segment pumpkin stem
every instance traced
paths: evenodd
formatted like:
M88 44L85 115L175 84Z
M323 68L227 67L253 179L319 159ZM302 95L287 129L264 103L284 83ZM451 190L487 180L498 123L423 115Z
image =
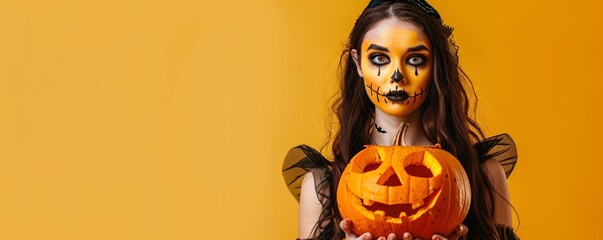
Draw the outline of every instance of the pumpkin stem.
M405 142L405 137L406 131L408 127L411 124L402 122L399 127L395 137L394 138L392 144L394 146L407 146Z

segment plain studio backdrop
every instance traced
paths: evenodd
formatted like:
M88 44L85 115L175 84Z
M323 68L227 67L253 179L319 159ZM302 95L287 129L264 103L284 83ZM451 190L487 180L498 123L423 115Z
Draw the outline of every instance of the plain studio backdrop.
M289 194L279 171L287 149L303 143L318 147L325 141L330 97L335 91L337 65L343 44L355 20L368 2L359 0L307 1L260 0L256 1L198 1L194 0L150 1L3 0L0 4L0 239L294 239L297 235L297 203ZM431 1L448 25L455 27L455 39L460 47L461 65L473 80L480 100L479 121L489 135L508 131L518 144L519 163L509 181L513 203L520 220L519 236L526 239L594 238L599 230L603 196L601 174L603 164L595 150L600 149L603 72L601 62L603 35L603 7L601 1Z

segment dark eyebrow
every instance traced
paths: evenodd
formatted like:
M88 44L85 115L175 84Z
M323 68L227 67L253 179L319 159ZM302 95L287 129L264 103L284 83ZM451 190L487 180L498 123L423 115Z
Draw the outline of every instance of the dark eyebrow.
M408 48L408 52L415 52L423 50L425 50L429 52L430 52L428 48L424 45L419 45L417 46Z
M388 52L390 51L386 48L375 44L371 44L367 49L367 51L371 49L372 49L383 51Z

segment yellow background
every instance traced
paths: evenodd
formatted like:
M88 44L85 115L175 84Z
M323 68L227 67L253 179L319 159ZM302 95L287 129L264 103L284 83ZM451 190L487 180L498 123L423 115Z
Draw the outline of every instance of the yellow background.
M280 174L282 159L289 148L302 142L318 147L324 140L328 101L336 84L334 76L343 42L367 1L332 0L290 1L269 0L241 1L149 1L3 0L0 4L0 239L295 239L297 232L297 204L288 192ZM476 85L480 101L480 121L489 133L509 132L519 145L519 164L509 181L514 205L522 222L518 234L525 239L598 238L603 207L600 147L602 104L603 7L601 1L431 1L453 28L460 48L461 63Z

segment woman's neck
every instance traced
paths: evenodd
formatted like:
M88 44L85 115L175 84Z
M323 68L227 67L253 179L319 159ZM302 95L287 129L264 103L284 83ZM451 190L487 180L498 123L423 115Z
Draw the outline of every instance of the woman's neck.
M406 131L404 142L410 146L428 146L433 145L426 137L422 125L421 118L422 114L419 109L418 109L407 115L402 117L392 116L382 111L378 108L375 109L374 123L371 136L372 141L371 144L386 146L392 145L392 143L397 131L402 123L407 123L409 125Z

